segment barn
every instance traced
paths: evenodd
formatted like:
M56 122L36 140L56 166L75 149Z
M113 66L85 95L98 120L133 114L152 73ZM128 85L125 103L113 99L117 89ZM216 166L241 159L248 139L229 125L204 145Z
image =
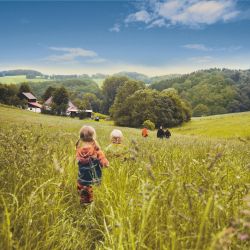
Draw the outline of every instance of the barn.
M66 112L66 115L69 116L74 117L79 115L79 113L83 110L79 110L78 107L73 104L71 100L69 100L68 105ZM51 110L51 105L53 101L53 97L52 96L46 100L43 105L43 106L45 110ZM88 117L91 117L92 113L92 110L84 110L84 112L86 112Z
M28 92L22 92L22 94L23 98L27 100L28 107L27 110L32 111L38 113L42 112L41 111L42 105L37 102L37 99L32 93Z

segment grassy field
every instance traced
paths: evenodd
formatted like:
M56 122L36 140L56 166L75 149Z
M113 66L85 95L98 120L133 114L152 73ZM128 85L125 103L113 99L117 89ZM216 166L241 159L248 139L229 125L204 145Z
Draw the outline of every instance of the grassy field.
M192 118L191 122L187 123L179 128L175 128L173 131L179 134L198 135L202 135L210 137L229 138L233 138L246 137L250 140L250 112L245 112L243 113L228 114L222 115L217 115L205 117L197 118Z
M250 248L250 198L249 194L250 182L250 131L246 129L244 134L235 133L228 124L230 116L222 116L218 125L215 118L196 119L182 128L171 130L173 135L170 140L161 140L156 138L156 132L151 132L148 138L141 138L139 129L121 128L125 137L124 142L130 149L125 158L108 156L111 166L103 171L104 178L102 184L94 189L95 202L87 207L81 207L76 189L77 167L75 159L75 145L80 127L86 123L95 127L98 137L98 141L103 149L109 144L109 135L114 127L104 122L82 121L76 119L48 116L0 106L0 249L133 249L194 249L198 250L205 249L241 249L246 250ZM245 129L249 113L240 114L230 125L239 131ZM216 128L225 126L225 138L221 138ZM210 129L202 132L198 130L199 123ZM238 123L238 119L246 121Z
M0 83L5 84L17 84L25 82L37 82L50 81L47 79L28 79L27 80L26 75L19 75L17 76L10 76L0 77Z

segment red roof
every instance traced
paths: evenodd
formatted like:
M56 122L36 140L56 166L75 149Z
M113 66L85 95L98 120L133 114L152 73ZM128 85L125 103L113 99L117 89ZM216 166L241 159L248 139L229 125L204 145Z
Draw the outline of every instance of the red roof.
M28 104L33 106L37 108L42 108L42 105L36 102L28 102Z
M32 93L26 92L22 92L23 95L28 99L37 99Z

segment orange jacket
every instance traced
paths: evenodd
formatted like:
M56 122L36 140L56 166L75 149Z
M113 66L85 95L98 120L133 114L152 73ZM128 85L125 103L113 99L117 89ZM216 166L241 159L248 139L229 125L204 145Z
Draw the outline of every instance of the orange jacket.
M95 158L99 159L100 163L102 167L106 167L109 165L109 161L107 159L105 155L100 149L100 148L93 143L82 143L84 144L76 148L76 157L79 162L83 163L87 163L89 160L89 158Z
M145 128L143 128L142 131L142 135L143 137L147 137L148 135L148 130Z

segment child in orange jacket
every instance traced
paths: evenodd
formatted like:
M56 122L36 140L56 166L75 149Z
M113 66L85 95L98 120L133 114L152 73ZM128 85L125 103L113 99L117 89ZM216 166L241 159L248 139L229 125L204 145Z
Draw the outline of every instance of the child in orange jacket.
M108 167L109 163L96 140L96 133L94 128L90 126L83 126L80 131L80 138L76 145L76 157L78 164L79 169L78 174L78 182L77 180L78 191L80 195L80 203L91 203L93 200L93 189L92 184L100 184L102 176L102 167Z
M142 130L142 135L143 137L147 137L148 136L148 132L147 128L144 127Z

